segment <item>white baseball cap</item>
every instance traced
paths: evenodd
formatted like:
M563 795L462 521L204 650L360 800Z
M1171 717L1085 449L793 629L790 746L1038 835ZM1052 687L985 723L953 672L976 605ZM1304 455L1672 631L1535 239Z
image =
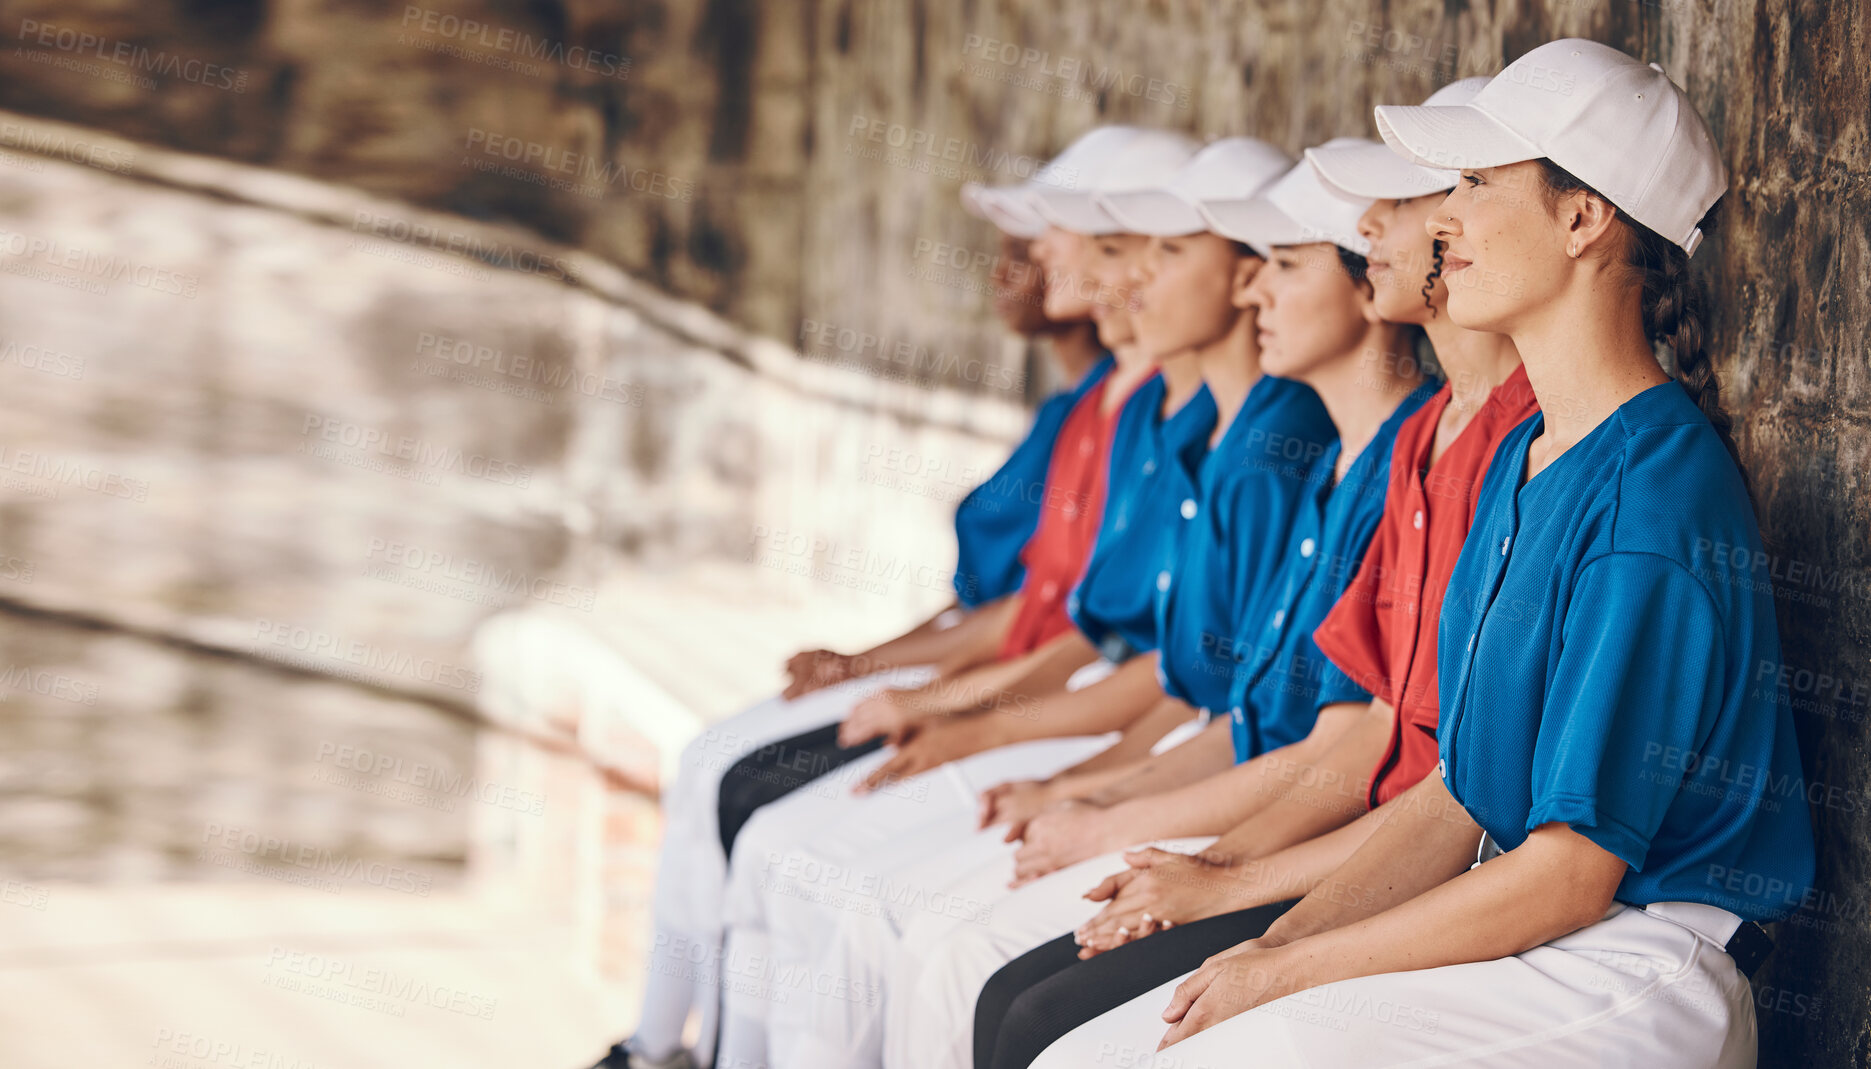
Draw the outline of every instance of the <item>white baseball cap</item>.
M1282 149L1256 138L1231 137L1214 141L1201 149L1159 187L1127 191L1097 192L1092 200L1127 232L1165 237L1197 233L1208 229L1208 223L1196 205L1210 199L1243 199L1253 196L1293 166L1293 158Z
M1029 239L1038 237L1049 224L1037 211L1026 194L1042 188L1074 189L1081 184L1083 173L1089 168L1102 167L1106 159L1122 149L1136 127L1106 126L1092 129L1078 138L1025 182L998 186L969 182L962 187L961 198L964 208L1010 235Z
M1561 39L1533 49L1502 70L1466 105L1375 108L1379 134L1395 151L1424 166L1469 169L1504 165L1544 157L1581 179L1632 218L1693 254L1703 238L1697 224L1727 188L1727 172L1711 133L1699 112L1657 63L1645 64L1614 48L1584 39Z
M1274 246L1304 244L1327 241L1364 256L1370 252L1370 242L1358 233L1358 221L1373 199L1348 199L1329 190L1309 163L1302 160L1252 198L1206 200L1198 205L1211 231L1247 244L1265 256ZM1361 139L1338 138L1326 143L1326 148L1338 148Z
M1095 201L1095 194L1128 192L1155 188L1166 184L1201 147L1201 143L1188 134L1162 129L1111 125L1088 133L1020 189L1021 197L1044 221L1063 229L1086 234L1122 233L1125 228ZM1074 153L1080 156L1072 161L1074 181L1067 183L1048 173Z
M1459 171L1424 167L1403 158L1381 142L1368 139L1355 139L1355 143L1308 148L1304 157L1315 167L1328 189L1350 199L1410 199L1451 189L1459 182ZM1452 83L1438 90L1425 101L1423 106L1455 106L1468 103L1491 79L1484 77L1473 77Z
M1019 187L990 187L978 182L968 182L962 187L960 196L964 208L971 214L988 221L1003 232L1017 238L1028 239L1037 238L1045 229L1046 223L1021 197L1012 194Z

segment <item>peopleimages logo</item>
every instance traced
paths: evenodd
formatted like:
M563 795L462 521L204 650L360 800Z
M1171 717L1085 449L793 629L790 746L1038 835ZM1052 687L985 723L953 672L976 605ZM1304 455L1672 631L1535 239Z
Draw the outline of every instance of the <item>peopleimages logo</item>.
M915 164L920 157L919 170L931 170L941 176L960 176L963 172L1004 174L1019 179L1035 178L1044 164L1040 158L1026 154L1017 154L954 136L940 136L933 131L863 115L854 115L847 131L847 154L873 158L879 151L866 149L864 143L903 151L904 157L890 162Z
M422 682L472 693L478 691L482 677L472 669L427 657L416 657L400 650L335 635L324 631L284 622L260 619L255 621L254 639L289 652L280 652L262 647L254 651L258 656L293 666L370 683L380 683L379 676L413 678Z
M415 5L405 5L402 21L403 31L417 31L460 45L469 45L620 80L627 78L631 68L631 59L619 55L561 42Z
M204 855L215 849L241 854L256 862L267 862L299 869L313 875L363 883L370 886L427 897L431 890L431 877L390 863L334 854L330 849L210 821L205 825L202 840Z
M386 472L404 477L418 477L432 485L434 473L444 471L499 484L525 488L531 483L532 467L405 435L394 435L385 430L315 413L305 413L299 452L368 468L374 462ZM331 449L334 445L361 452L363 457L348 457ZM400 468L382 458L408 465Z
M529 384L537 384L553 390L569 390L588 398L641 407L645 396L645 386L577 368L571 364L551 361L425 331L418 334L416 352L421 356Z
M10 472L62 486L79 488L106 496L141 502L148 500L149 484L146 480L131 478L80 462L39 452L19 450L8 445L0 445L0 472Z
M972 33L965 35L962 55L1001 66L1004 75L1018 75L1026 78L1005 77L1001 80L1027 88L1042 88L1049 82L1072 86L1088 98L1104 95L1128 95L1186 110L1190 107L1192 90L1188 85L1088 62L1080 57L1061 55L1013 42Z
M0 689L34 694L43 697L86 705L95 705L99 694L98 684L75 679L48 669L13 665L0 671Z
M91 141L81 136L67 136L63 131L43 130L12 121L0 121L0 148L17 149L39 155L52 156L83 165L122 174L129 173L135 160L135 153L123 147Z
M532 815L542 814L545 797L540 794L477 779L435 764L406 761L400 756L327 741L321 743L317 752L317 761L371 777L386 778L396 783L457 798L471 798L482 803Z
M22 19L16 34L17 40L71 55L87 56L118 65L128 71L156 74L217 89L243 93L249 79L247 72L194 58L106 37L71 27L30 19Z
M276 1051L194 1032L163 1028L158 1030L154 1044L154 1053L145 1064L161 1069L293 1069L317 1069L315 1063Z
M0 344L0 365L13 364L22 368L61 378L82 379L85 368L84 358L34 344L9 340Z
M299 987L285 979L287 974L302 982L374 997L362 1006L400 1017L404 1005L422 1005L479 1019L492 1019L499 1002L497 998L436 984L381 967L362 966L351 960L310 952L273 946L265 961L268 985L293 990ZM319 988L306 989L306 993L323 996Z
M369 541L366 559L405 571L446 579L467 587L590 611L595 605L596 591L543 576L533 576L513 567L500 567L475 559L373 536ZM377 577L386 577L383 571L371 571Z

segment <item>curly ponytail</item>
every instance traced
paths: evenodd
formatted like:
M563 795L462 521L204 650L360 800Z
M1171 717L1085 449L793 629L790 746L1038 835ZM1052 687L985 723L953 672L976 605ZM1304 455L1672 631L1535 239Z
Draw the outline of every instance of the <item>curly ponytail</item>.
M1711 424L1747 484L1748 477L1733 436L1733 420L1721 401L1720 383L1707 348L1706 288L1700 278L1690 274L1688 254L1679 246L1632 219L1620 207L1615 216L1626 225L1631 235L1626 261L1642 285L1642 311L1646 336L1668 349L1675 376ZM1607 198L1548 159L1540 159L1549 208L1566 194L1580 191ZM1717 220L1719 201L1698 223L1705 236L1712 233Z
M1432 297L1436 281L1440 278L1443 270L1445 253L1447 246L1441 239L1433 239L1432 244L1432 263L1420 291L1426 306L1430 309L1432 319L1438 314Z

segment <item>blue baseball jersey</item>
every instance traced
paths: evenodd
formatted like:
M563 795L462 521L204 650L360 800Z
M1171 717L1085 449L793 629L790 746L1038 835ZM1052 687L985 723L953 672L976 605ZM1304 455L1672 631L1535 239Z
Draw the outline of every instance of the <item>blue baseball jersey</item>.
M1259 607L1250 612L1230 654L1238 665L1230 713L1236 763L1300 740L1312 730L1319 708L1339 702L1369 702L1371 695L1330 662L1317 648L1312 635L1357 573L1381 517L1388 488L1391 459L1401 425L1435 394L1441 382L1430 380L1411 392L1389 415L1335 485L1334 480L1342 443L1335 441L1316 461L1284 552L1282 570Z
M1167 387L1159 373L1138 388L1125 405L1113 436L1103 514L1091 557L1082 576L1067 600L1068 613L1087 639L1114 663L1157 647L1154 580L1169 560L1169 544L1177 526L1182 495L1168 473L1183 450L1205 449L1219 415L1211 393L1204 384L1167 419L1161 414Z
M1229 653L1248 609L1262 599L1280 568L1283 549L1307 491L1310 468L1337 439L1335 428L1315 392L1301 383L1263 375L1258 379L1214 450L1184 449L1174 465L1182 496L1172 562L1158 572L1156 613L1160 650L1158 677L1166 693L1206 713L1228 709L1237 665Z
M1479 492L1476 516L1445 595L1439 637L1441 769L1452 794L1504 849L1512 850L1543 823L1562 822L1630 865L1615 894L1621 902L1693 901L1714 905L1758 921L1784 916L1810 892L1815 851L1797 745L1780 673L1780 648L1770 582L1748 569L1766 556L1741 478L1715 431L1681 386L1671 381L1642 391L1530 480L1524 479L1529 445L1544 425L1535 414L1503 439Z
M960 604L970 609L1017 592L1025 576L1020 554L1037 526L1054 442L1069 412L1085 392L1102 380L1114 364L1113 358L1106 354L1074 387L1059 391L1041 403L1028 433L994 475L968 493L958 505L954 519L959 553L953 583Z

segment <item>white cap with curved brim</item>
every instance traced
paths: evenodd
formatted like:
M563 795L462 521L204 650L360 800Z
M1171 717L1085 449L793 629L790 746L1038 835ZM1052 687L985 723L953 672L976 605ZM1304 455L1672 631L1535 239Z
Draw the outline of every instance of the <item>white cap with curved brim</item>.
M1187 133L1153 128L1118 126L1101 128L1075 142L1072 150L1091 142L1083 162L1074 161L1075 172L1070 183L1062 172L1046 182L1052 163L1021 190L1024 199L1047 223L1072 232L1095 235L1125 232L1125 228L1095 201L1096 194L1129 192L1163 186L1201 148L1201 143ZM1065 160L1065 153L1054 164Z
M968 182L962 187L960 195L964 208L972 214L989 222L1003 232L1016 238L1029 239L1037 238L1045 229L1046 223L1023 199L1012 194L1017 187L990 187L978 182Z
M1029 239L1038 237L1050 223L1037 209L1037 194L1067 195L1090 189L1090 184L1110 172L1114 163L1140 135L1154 132L1128 124L1097 127L1081 135L1025 182L995 187L972 181L964 185L960 195L964 208L1010 235ZM1108 224L1112 221L1100 214L1091 221Z
M1353 143L1310 148L1305 151L1306 160L1313 165L1328 188L1346 198L1402 200L1451 190L1459 181L1459 171L1424 167L1403 158L1380 141L1360 138ZM1459 80L1438 90L1425 101L1423 106L1454 106L1468 103L1491 80L1483 76Z
M1201 149L1159 187L1121 192L1097 192L1094 202L1117 221L1125 232L1165 237L1192 234L1207 230L1209 225L1197 206L1202 200L1250 198L1292 167L1294 159L1282 149L1256 138L1231 137L1214 141Z
M1697 224L1727 189L1727 172L1710 130L1694 106L1657 63L1645 64L1614 48L1584 39L1561 39L1533 49L1502 70L1468 104L1452 106L1378 106L1375 111L1379 134L1393 149L1419 165L1438 168L1475 169L1546 158L1583 181L1639 223L1693 254L1703 238Z
M1198 206L1212 232L1247 244L1265 256L1276 246L1329 242L1364 256L1370 252L1370 242L1358 233L1358 221L1372 199L1351 200L1329 191L1311 165L1302 160L1252 198L1205 200ZM1326 147L1338 147L1360 139L1338 138L1326 143Z

